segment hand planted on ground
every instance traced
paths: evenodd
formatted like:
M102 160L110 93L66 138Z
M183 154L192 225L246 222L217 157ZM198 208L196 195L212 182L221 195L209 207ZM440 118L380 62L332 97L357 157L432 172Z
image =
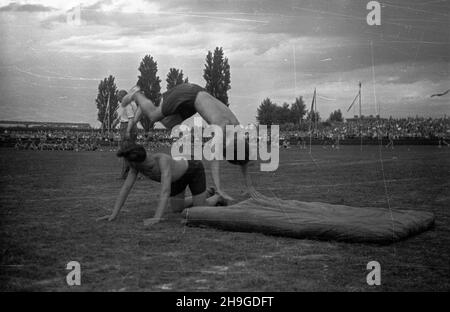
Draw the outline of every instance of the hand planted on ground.
M158 218L147 218L149 219L144 219L143 222L144 222L144 226L146 226L146 227L154 225L160 222L162 220Z
M97 218L96 221L98 221L96 222L105 220L109 221L112 221L116 218L111 215L105 215L105 216Z

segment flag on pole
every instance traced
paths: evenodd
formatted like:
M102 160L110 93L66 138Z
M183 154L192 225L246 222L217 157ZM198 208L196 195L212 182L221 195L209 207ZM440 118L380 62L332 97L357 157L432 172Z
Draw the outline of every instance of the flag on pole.
M360 94L359 91L358 93L355 97L350 106L348 107L347 112L351 109L358 98L359 98Z
M313 114L315 110L314 107L315 102L316 98L316 90L315 88L312 101L311 106L311 111L310 109L311 114Z
M313 118L315 113L314 112L314 107L316 96L316 89L314 89L313 99L312 100L310 112L310 127L309 125L310 131L311 131Z

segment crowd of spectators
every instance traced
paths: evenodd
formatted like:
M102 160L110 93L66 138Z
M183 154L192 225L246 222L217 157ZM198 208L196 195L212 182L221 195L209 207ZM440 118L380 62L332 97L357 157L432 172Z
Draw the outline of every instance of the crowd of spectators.
M446 139L450 138L450 119L446 117L440 118L423 118L419 117L413 118L402 118L398 119L392 118L386 119L373 117L359 118L348 119L346 122L324 123L319 123L318 125L312 126L312 130L298 131L293 130L282 132L282 137L287 138L296 137L303 138L311 136L318 139L332 139L338 138L342 140L354 138L377 138L379 137L390 138L394 140L409 138L427 139L442 138Z
M72 151L94 151L115 150L119 147L120 135L118 131L104 132L96 130L84 131L69 129L71 130L51 129L40 130L32 129L2 129L0 136L0 145L3 146L13 147L18 150L44 150L63 151L67 150ZM137 138L137 142L146 145L151 148L157 148L170 145L171 140L169 131L153 131L146 134L142 131L140 131Z
M366 117L349 119L345 122L321 123L312 127L312 131L309 131L309 127L303 127L304 130L281 131L280 136L280 142L295 141L304 142L311 137L320 140L341 140L357 138L372 139L382 137L390 140L409 139L436 139L448 141L450 137L450 119L446 117L440 118L405 118L397 119L391 118L387 119ZM0 136L0 145L13 147L17 149L46 150L98 151L109 150L115 150L119 147L120 136L118 131L105 132L94 130L30 129L2 129ZM138 143L143 144L152 149L170 146L175 139L170 137L170 130L156 130L146 133L140 129L137 139Z

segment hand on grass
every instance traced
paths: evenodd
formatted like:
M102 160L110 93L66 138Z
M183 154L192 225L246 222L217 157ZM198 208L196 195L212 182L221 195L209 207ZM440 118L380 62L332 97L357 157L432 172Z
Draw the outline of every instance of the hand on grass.
M111 215L105 215L107 216L100 217L95 220L98 221L96 222L105 220L109 221L113 221L115 218L115 216Z
M160 222L161 220L161 218L147 218L149 219L144 219L143 222L144 222L144 226L148 227L156 224Z

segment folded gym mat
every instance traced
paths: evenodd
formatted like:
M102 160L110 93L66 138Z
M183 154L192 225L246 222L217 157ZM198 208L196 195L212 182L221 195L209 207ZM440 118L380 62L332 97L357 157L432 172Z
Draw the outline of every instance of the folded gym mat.
M303 202L295 200L284 200L277 198L268 198L264 200L249 199L227 207L195 207L185 210L187 224L194 226L209 226L225 230L245 232L258 232L271 235L278 235L299 238L387 244L403 239L429 229L434 223L434 214L429 212L409 210L393 210L371 207L352 207L344 205L337 205L319 202Z

